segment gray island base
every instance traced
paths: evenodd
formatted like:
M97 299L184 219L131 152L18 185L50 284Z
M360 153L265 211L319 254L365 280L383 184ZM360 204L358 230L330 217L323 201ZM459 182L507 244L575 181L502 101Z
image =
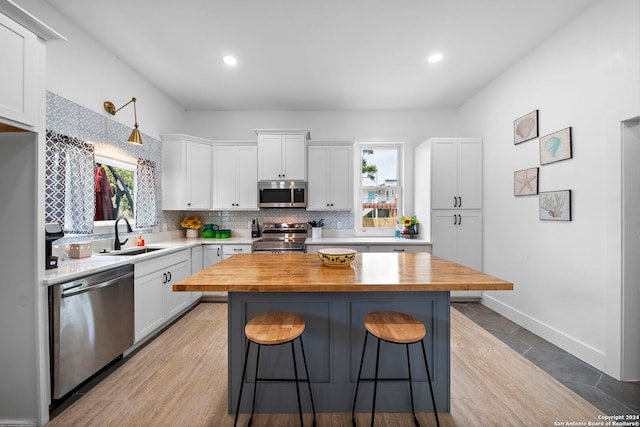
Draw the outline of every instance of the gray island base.
M449 291L437 292L229 292L229 332L228 367L229 413L234 413L236 408L246 347L244 326L254 316L270 311L290 311L305 318L306 328L303 337L316 412L351 412L365 334L364 317L371 311L390 310L408 313L424 323L427 330L425 341L438 412L450 412L450 320ZM256 413L294 413L298 411L295 383L260 382L256 397ZM376 412L411 412L409 389L407 381L385 381L378 384ZM292 347L288 344L261 349L259 375L293 378ZM419 412L433 412L421 350L418 344L410 346L412 377L414 381L415 410ZM408 376L405 347L381 342L379 378L400 378ZM250 413L255 371L256 346L252 346L247 367L247 375L240 413ZM356 412L371 412L373 382L361 383ZM362 376L373 378L375 366L376 340L369 338ZM310 412L311 408L306 387L301 383L302 408L304 412ZM304 368L298 363L298 376L304 378ZM302 361L301 349L296 342L296 353Z

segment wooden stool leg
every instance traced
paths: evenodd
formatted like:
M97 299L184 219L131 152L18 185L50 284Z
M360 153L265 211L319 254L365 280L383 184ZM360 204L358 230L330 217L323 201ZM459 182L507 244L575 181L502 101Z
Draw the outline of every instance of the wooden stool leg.
M258 374L259 362L261 346L260 344L257 344L257 351L256 366L255 373L254 388L252 404L252 410L251 415L249 421L247 425L250 426L252 423L252 421L254 413L256 394L258 381Z
M378 337L377 344L376 360L375 369L374 385L373 400L372 408L371 423L371 427L375 426L374 425L375 409L377 393L378 374L379 368L379 361L380 345L381 341Z
M431 395L432 402L436 421L438 427L440 426L439 421L433 389L431 379L426 352L424 344L424 340L421 340L421 344L423 356L424 358L425 366L427 373L428 382Z
M316 423L315 408L311 389L311 385L310 378L307 366L306 357L304 348L303 343L302 336L299 337L300 341L300 344L302 352L305 370L308 386L312 409L313 415L313 424L315 427Z
M409 349L409 344L405 344L407 360L409 381L410 395L410 400L413 417L414 422L416 426L420 427L420 425L418 421L415 413L414 404L413 390L411 372L410 356Z
M239 395L237 405L235 417L234 422L234 427L236 427L238 419L241 400L243 389L246 371L249 352L251 341L247 341L247 348L245 354L245 358L244 362L241 382Z
M352 412L352 423L353 427L357 426L356 425L355 418L355 410L361 375L365 353L367 341L368 335L369 337L369 332L367 331L365 335L365 336L359 370L356 388L355 392L353 405Z

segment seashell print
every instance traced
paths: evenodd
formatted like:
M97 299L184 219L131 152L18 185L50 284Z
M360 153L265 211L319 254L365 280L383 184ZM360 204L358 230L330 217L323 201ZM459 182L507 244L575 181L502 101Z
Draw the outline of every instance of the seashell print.
M526 117L518 123L515 131L517 135L521 138L525 139L530 135L532 130L535 128L535 120L530 117Z

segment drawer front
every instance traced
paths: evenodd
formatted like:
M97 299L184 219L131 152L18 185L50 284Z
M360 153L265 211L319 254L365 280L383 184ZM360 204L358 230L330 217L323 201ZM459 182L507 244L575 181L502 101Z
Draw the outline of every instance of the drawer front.
M430 253L432 248L428 245L369 245L369 252L426 252Z
M228 245L224 244L222 248L223 252L224 255L247 254L253 253L252 252L252 246L250 245Z

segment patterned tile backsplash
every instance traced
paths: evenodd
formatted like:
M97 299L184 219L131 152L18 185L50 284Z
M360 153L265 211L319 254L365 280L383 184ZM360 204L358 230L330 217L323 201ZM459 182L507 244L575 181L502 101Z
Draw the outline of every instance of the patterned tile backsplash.
M141 158L156 162L156 184L157 206L162 206L162 145L160 141L143 134L143 146L129 145L126 141L132 129L102 114L97 113L51 92L47 92L46 104L47 114L47 129L65 135L93 143L97 152L106 153L113 157L124 156L131 158ZM198 215L203 223L212 223L226 229L249 229L248 222L257 217L261 225L266 222L306 222L324 220L324 228L337 229L340 222L343 229L353 229L353 212L309 212L304 209L276 209L255 211L162 211L158 212L159 226L145 230L145 233L180 230L180 222L185 216ZM78 236L69 236L59 240L60 245L82 241L114 238L112 233Z

